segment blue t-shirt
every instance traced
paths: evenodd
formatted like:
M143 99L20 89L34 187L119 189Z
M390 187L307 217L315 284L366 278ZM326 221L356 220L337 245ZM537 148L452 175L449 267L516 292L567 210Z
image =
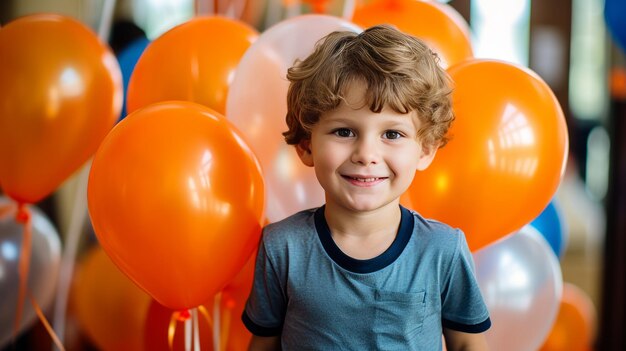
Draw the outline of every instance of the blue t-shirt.
M358 260L345 255L334 242L322 208L300 212L284 220L267 226L264 230L257 257L253 287L242 317L244 324L253 334L263 336L281 336L282 350L442 350L442 327L473 333L486 331L492 324L473 272L473 262L463 233L440 222L425 219L415 212L402 208L401 222L395 240L385 252L372 259Z

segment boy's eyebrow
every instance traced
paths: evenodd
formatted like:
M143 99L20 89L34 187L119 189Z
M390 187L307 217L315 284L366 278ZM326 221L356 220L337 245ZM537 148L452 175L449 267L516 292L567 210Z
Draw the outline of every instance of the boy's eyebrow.
M328 116L324 118L325 121L330 122L350 122L351 120L350 118L346 118L341 116L331 117L333 116Z
M386 128L390 128L403 126L407 126L407 122L408 120L411 126L415 126L415 122L420 120L416 116L412 116L409 114L405 115L399 116L390 116L390 119L384 120L384 125ZM325 123L335 123L352 124L356 121L352 118L347 118L340 115L336 116L329 116L325 118Z

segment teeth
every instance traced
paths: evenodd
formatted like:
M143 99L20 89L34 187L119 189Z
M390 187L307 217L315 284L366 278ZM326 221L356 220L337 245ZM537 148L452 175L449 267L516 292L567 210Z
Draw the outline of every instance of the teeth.
M364 182L372 182L377 180L379 178L353 178L353 177L351 178L357 181Z

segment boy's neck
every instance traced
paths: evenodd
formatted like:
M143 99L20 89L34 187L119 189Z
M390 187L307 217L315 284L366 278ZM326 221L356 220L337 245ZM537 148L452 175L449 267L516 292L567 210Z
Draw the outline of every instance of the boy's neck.
M373 258L383 253L393 242L396 236L401 220L401 211L398 202L394 202L374 211L360 212L351 211L339 206L335 206L330 203L326 203L325 213L325 217L331 232L332 238L340 249L347 255L356 259L368 259Z

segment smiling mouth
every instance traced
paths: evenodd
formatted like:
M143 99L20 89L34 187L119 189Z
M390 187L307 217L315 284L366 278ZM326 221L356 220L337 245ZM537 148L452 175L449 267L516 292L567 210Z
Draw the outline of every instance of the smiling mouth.
M361 177L356 177L348 176L344 175L343 177L348 180L353 181L365 183L371 183L386 179L386 177L369 177L365 178Z

